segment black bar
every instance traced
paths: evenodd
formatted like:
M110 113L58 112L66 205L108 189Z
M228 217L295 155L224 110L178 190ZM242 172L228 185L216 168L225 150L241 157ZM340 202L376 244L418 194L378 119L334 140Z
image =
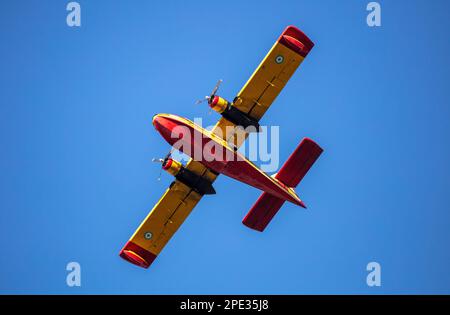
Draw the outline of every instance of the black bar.
M339 310L355 309L363 313L378 311L383 313L392 307L399 307L403 310L408 309L430 311L433 306L444 307L450 306L450 296L446 295L341 295L327 295L321 296L301 295L1 295L0 300L2 307L12 306L16 311L23 307L36 310L41 308L47 310L55 309L64 314L64 307L84 312L89 305L107 306L119 311L129 314L136 313L152 313L156 310L184 312L209 313L216 312L225 313L236 312L245 313L250 312L263 314L275 311L277 312L289 310L303 313L308 309L312 308L314 312L322 310L329 310L334 311Z

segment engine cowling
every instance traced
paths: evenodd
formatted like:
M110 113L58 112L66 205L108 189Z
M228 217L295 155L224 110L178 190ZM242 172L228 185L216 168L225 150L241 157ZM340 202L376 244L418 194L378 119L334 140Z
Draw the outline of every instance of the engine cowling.
M163 169L172 175L178 180L191 188L197 192L202 195L207 194L216 194L211 182L204 178L185 168L180 162L175 160L171 158L168 158L163 162L162 167Z
M209 104L210 107L214 110L219 113L222 113L229 107L230 103L230 102L219 96L215 95L214 97L210 99Z
M175 176L179 173L182 168L182 164L179 162L170 158L167 158L162 165L162 168L169 173L174 176Z
M222 115L223 117L236 125L241 126L245 128L252 126L254 131L259 132L260 126L258 122L254 119L250 117L246 114L242 112L238 109L231 103L223 98L216 95L210 99L208 103L211 108Z

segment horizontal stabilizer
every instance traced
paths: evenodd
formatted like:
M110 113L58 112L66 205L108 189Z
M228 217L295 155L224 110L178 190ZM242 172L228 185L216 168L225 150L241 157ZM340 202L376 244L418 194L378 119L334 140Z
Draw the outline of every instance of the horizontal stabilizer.
M289 187L296 187L300 182L323 151L315 142L308 138L304 138L299 145L283 165L277 174L274 175L275 178L284 184ZM270 222L281 207L285 201L264 191L242 221L244 225L255 230L262 232ZM301 205L305 208L304 204Z
M248 227L255 230L262 232L272 219L279 210L285 201L266 192L263 192L260 196L249 212L247 214L243 220L242 223Z
M275 178L282 182L287 186L292 187L296 187L303 178L320 155L323 151L323 149L317 145L314 141L308 138L304 138L297 148L295 150L281 168L275 176Z

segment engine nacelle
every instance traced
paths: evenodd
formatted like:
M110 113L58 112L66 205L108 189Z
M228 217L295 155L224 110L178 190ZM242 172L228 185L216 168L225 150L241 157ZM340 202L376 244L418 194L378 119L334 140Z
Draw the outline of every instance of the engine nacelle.
M172 175L178 180L186 185L191 188L198 193L202 195L209 194L216 194L215 190L213 187L211 182L204 178L187 169L179 162L170 158L168 158L163 162L162 167L163 169Z
M166 159L162 165L162 168L169 173L174 176L176 176L180 171L183 167L181 163L177 161L170 158L168 159Z
M231 103L219 96L215 95L214 97L209 100L209 105L212 109L221 114L224 118L238 126L242 126L244 129L251 126L258 133L260 129L260 126L258 122L245 113L241 111Z
M230 103L230 102L219 96L215 95L214 97L210 99L209 104L210 107L214 110L219 113L222 113L229 107Z

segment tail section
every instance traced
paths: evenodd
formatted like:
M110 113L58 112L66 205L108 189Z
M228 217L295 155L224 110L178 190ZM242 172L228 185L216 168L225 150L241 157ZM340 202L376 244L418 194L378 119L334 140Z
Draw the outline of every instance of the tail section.
M296 187L300 182L318 158L323 151L323 149L317 145L314 141L308 138L304 138L297 148L295 150L281 168L275 177L277 179L286 185L290 187Z
M300 182L323 151L314 141L305 137L299 145L280 169L278 173L274 177L288 187L296 187ZM262 232L282 206L285 201L266 192L264 192L259 198L248 213L243 220L243 224L251 228Z

